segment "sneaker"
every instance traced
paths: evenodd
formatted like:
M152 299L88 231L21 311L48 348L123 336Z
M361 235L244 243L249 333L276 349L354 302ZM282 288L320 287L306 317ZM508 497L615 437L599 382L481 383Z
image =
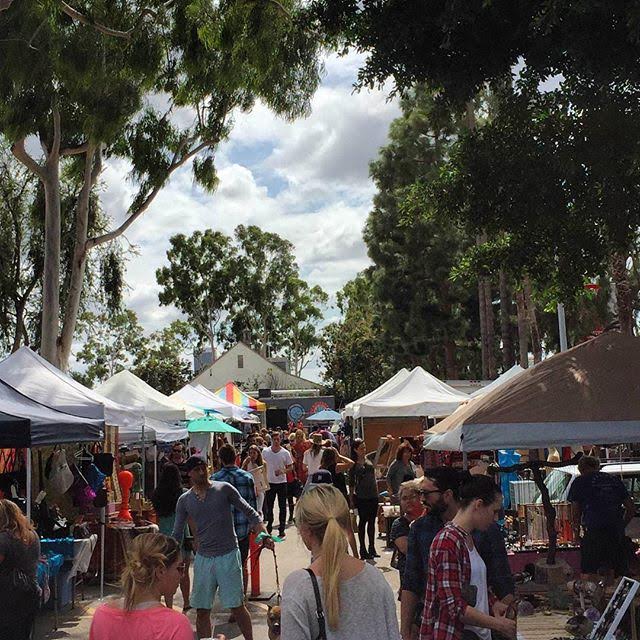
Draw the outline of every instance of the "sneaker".
M360 552L360 559L365 561L371 559L373 559L372 558L368 552L363 549Z
M285 539L286 537L286 533L287 532L283 531L278 534L278 535L281 539Z
M369 554L370 558L379 558L380 556L377 552L375 548L376 547L370 547L368 551L368 556Z

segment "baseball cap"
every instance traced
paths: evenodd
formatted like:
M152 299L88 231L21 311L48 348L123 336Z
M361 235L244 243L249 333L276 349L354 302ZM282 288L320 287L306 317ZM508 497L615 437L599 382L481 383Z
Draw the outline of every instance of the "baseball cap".
M333 482L333 477L330 471L325 469L321 469L311 474L310 479L310 484L325 484L323 483L332 484Z
M201 465L206 467L207 465L205 461L200 457L195 455L191 455L184 464L184 471L188 473L196 467Z

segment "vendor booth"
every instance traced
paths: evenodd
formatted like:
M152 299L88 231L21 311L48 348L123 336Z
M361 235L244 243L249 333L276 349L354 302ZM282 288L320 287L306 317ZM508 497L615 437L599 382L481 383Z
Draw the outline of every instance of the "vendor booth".
M606 333L547 359L480 397L469 402L429 430L424 441L425 449L470 452L503 449L535 450L539 448L640 442L640 376L637 365L640 354L640 339L618 333ZM510 482L522 494L528 490L526 484L530 485L531 495L523 500L516 499L514 514L516 519L526 527L518 532L525 547L519 550L523 553L539 553L546 543L546 528L543 511L534 496L535 489L533 480ZM564 496L556 494L554 506L558 516L555 526L560 552L575 553L576 543L568 525L568 503L562 501ZM575 559L565 558L575 569ZM515 569L519 569L522 562L516 562Z
M435 418L449 415L462 403L469 400L469 396L458 392L420 367L416 367L405 375L401 371L383 386L370 394L353 402L351 409L354 422L354 433L365 440L368 450L376 449L380 438L388 434L398 437L409 436L421 436L426 426L427 417Z
M129 371L122 370L94 389L100 394L125 406L141 409L146 417L152 418L170 423L181 421L201 416L203 412L183 401L168 397L155 389Z
M168 397L204 410L215 411L222 416L242 422L247 421L252 421L250 412L243 406L239 406L223 398L217 396L201 385L195 386L188 384L181 389Z

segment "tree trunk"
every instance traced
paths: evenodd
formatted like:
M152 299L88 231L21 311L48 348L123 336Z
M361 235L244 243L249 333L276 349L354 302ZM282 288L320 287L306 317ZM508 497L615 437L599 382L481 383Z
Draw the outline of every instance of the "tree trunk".
M528 368L528 357L529 329L524 294L523 290L521 288L516 291L516 303L519 346L519 356L520 366L525 369Z
M531 285L528 277L525 277L523 283L523 287L525 303L531 335L531 342L533 355L535 364L541 362L542 358L542 351L541 340L536 315L535 305L532 298Z
M481 357L482 379L488 379L488 358L486 332L486 318L485 309L486 305L485 300L485 296L486 292L482 278L480 278L478 284L478 305L480 329Z
M59 170L58 161L54 163L48 163L47 178L43 183L45 194L45 210L44 265L42 291L42 310L41 343L40 354L47 360L58 367L57 341L59 328L60 308L59 290L60 286L61 228L61 212Z
M485 278L483 283L484 289L485 334L486 341L487 363L487 369L488 379L495 379L497 375L495 351L495 322L493 308L493 299L491 283L489 278Z
M505 272L501 270L499 274L500 306L500 318L502 351L502 363L505 371L512 367L515 363L515 354L513 338L513 327L511 322L512 304L511 292Z
M532 472L533 478L536 485L540 491L546 522L549 545L547 556L547 565L555 565L557 545L557 533L555 524L556 518L556 511L551 501L548 489L544 482L540 468L537 466L532 466Z
M93 165L95 152L95 148L91 147L87 151L85 156L84 179L83 186L76 206L75 217L75 230L74 253L72 262L69 289L66 302L62 330L58 350L58 366L63 372L68 370L71 348L79 311L86 268L88 250L87 245L90 196L93 183L92 177L94 173Z
M627 258L625 254L615 253L611 259L611 269L613 282L615 287L617 314L621 332L626 334L633 335L634 320L633 319L633 303L628 271L626 266Z
M16 301L15 305L16 315L16 322L15 326L14 339L11 351L13 353L19 349L22 344L22 339L25 331L24 314L26 299L24 302L20 301Z
M447 379L452 380L458 379L458 373L456 359L456 342L445 337L444 346L445 368L445 374Z

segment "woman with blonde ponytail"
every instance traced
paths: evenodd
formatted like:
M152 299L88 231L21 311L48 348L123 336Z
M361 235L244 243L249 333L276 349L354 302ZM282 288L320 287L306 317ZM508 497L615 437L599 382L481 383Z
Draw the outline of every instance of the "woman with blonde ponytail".
M284 583L282 597L282 639L287 640L369 640L373 638L400 639L393 592L381 572L373 566L347 554L350 520L348 505L342 493L331 485L323 484L310 487L299 500L295 509L295 522L302 540L313 556L309 569L295 571L288 576Z
M161 604L161 597L173 596L182 577L184 566L179 543L175 539L160 533L146 533L135 538L129 551L121 579L123 597L100 605L95 611L90 630L90 640L181 640L193 640L193 632L187 617Z

